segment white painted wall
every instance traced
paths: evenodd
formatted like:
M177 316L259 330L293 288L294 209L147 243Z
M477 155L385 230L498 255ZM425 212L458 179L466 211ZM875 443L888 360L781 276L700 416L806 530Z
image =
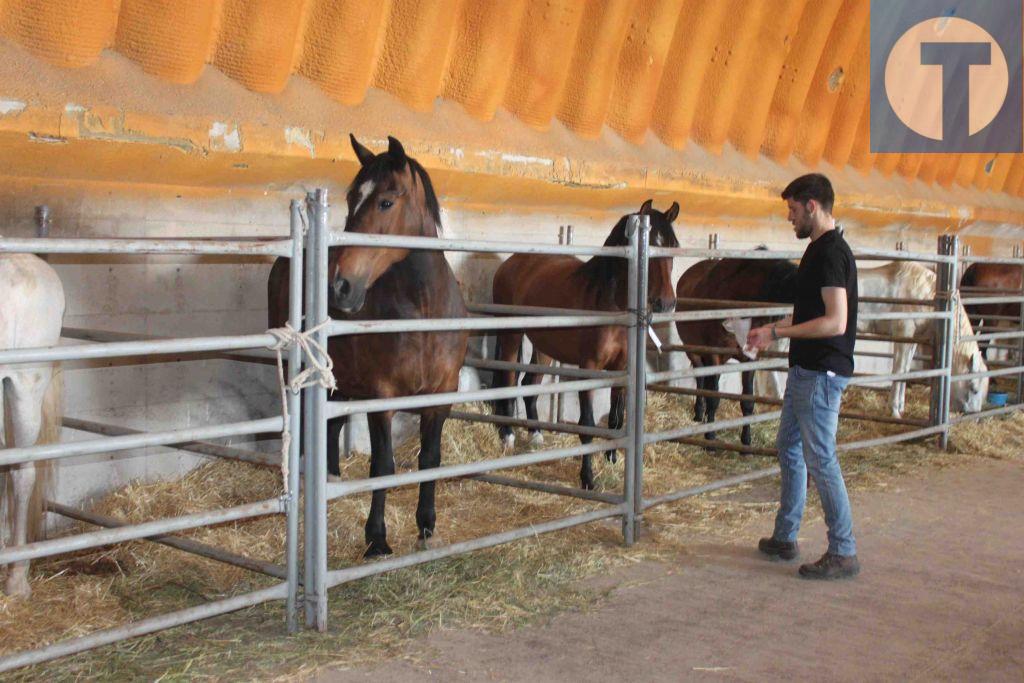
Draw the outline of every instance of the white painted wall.
M67 296L66 326L158 335L194 336L262 332L266 326L266 282L271 260L181 257L62 256L50 259L62 278ZM50 205L54 237L285 236L288 229L288 201L305 193L301 186L273 190L202 190L89 183L8 179L0 191L0 230L4 236L34 236L34 205ZM123 360L65 364L66 415L144 429L166 429L259 418L279 411L275 371L272 367L217 360L178 362L162 359L140 365ZM583 217L576 213L444 210L446 236L557 243L559 225L573 224L576 244L601 244L619 216L638 207L626 207L606 215ZM59 468L57 499L73 505L131 481L177 476L203 459L163 448L64 461ZM801 249L784 218L781 202L779 216L770 222L708 223L682 216L676 228L682 246L706 247L709 232L720 232L722 248L752 248L762 243L773 249ZM458 254L451 258L468 301L490 301L490 280L502 256ZM932 251L935 236L896 227L884 233L875 231L859 240L856 226L848 226L847 236L855 245L889 247L902 238L912 250ZM395 439L411 435L415 418L399 416ZM368 450L364 421L355 421L356 448ZM723 390L738 390L738 375L723 376ZM607 391L599 392L596 416L607 413ZM566 418L577 419L576 402L567 401ZM345 210L337 209L331 224L340 230ZM65 430L64 439L94 438L87 434ZM693 262L678 260L673 274L677 277ZM479 356L483 351L480 338L474 338L470 352ZM686 364L680 354L662 367ZM671 201L658 199L654 205L664 210ZM547 416L547 399L540 401L541 416ZM343 192L333 189L334 202L342 201ZM661 335L675 341L674 329ZM273 450L276 441L261 446Z

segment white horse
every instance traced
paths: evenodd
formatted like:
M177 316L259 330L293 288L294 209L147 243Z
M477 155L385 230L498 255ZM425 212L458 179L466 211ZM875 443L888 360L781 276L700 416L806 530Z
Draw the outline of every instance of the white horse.
M64 291L60 280L51 266L38 257L28 254L2 254L0 258L0 349L10 349L51 346L58 344L65 307ZM61 416L62 374L51 363L0 365L3 402L3 434L5 447L25 447L59 440ZM6 507L5 518L10 545L22 545L31 541L41 531L46 491L51 472L48 460L40 462L10 466L4 492ZM30 592L28 577L29 561L11 563L3 590L7 595L27 596Z
M913 262L894 262L885 266L858 270L858 287L860 297L882 297L916 299L934 299L937 278L934 272L921 264ZM932 336L934 319L908 318L896 320L858 320L858 331L907 337ZM959 412L977 412L981 410L988 388L988 378L952 382L951 401L953 409ZM977 343L973 341L961 341L954 345L952 369L954 375L987 371L987 367ZM894 345L893 373L903 373L909 370L918 345L913 343L898 343ZM877 304L860 303L859 312L904 311L908 312L935 310L928 306ZM905 409L905 382L893 382L889 404L893 416L900 417ZM958 336L972 335L972 329L966 312L958 299L955 326Z

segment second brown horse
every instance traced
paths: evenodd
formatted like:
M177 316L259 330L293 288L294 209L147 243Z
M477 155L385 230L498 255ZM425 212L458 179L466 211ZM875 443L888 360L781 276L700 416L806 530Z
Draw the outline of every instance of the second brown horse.
M493 301L500 304L608 311L627 310L628 262L622 257L596 256L585 262L571 256L516 254L504 262L495 273L493 284ZM555 360L590 370L624 371L627 365L627 330L619 325L587 328L531 330L527 333L535 350ZM671 280L672 258L652 258L649 267L648 304L657 313L674 309L675 297ZM663 213L652 208L652 199L642 205L639 214L649 216L651 224L650 245L662 247L679 247L672 225L679 212L678 202ZM507 331L498 334L495 355L497 360L515 362L519 356L524 332ZM623 425L625 403L624 388L612 388L608 427L618 429ZM595 426L591 392L579 392L580 426ZM629 242L626 232L629 214L620 219L605 241L605 246L626 246ZM580 473L581 486L585 489L595 488L590 455L584 455ZM494 386L503 387L515 384L516 372L498 370ZM512 416L515 399L494 402L497 415ZM528 419L537 420L537 397L529 397L524 400ZM498 431L507 449L515 445L511 427L501 426ZM540 375L529 373L523 379L524 385L537 383ZM590 443L592 436L580 436L581 443ZM606 457L614 461L615 451L609 451ZM539 437L539 430L531 430L531 436Z

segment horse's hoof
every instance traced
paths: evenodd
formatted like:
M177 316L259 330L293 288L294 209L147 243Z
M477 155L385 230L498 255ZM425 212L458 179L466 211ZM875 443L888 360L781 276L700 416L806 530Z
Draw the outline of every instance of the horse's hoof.
M515 438L514 434L506 434L502 439L502 446L503 450L506 454L514 452L515 442Z
M30 596L31 592L31 587L26 577L16 577L10 576L5 583L4 590L5 595L14 598L26 598Z
M418 538L415 546L418 551L424 551L440 547L446 544L444 542L438 535L430 535L430 536Z
M535 447L539 447L544 445L544 437L541 432L537 431L538 432L531 432L530 437L530 445Z
M593 490L596 488L594 483L591 479L591 481L585 480L581 480L581 488L585 490Z
M386 540L380 540L378 541L372 541L368 543L368 547L364 553L364 559L372 559L384 557L392 554L393 552Z
M332 474L328 473L326 481L330 483L335 483L342 482L343 478L339 475Z
M605 452L605 456L607 461L613 464L617 462L617 451L612 450Z

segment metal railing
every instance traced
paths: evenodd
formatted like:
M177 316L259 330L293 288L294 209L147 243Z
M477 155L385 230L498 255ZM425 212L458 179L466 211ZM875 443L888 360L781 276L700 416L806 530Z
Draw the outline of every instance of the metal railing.
M323 345L332 335L461 330L528 330L617 325L628 329L628 360L626 372L600 372L495 361L466 361L470 367L551 373L561 376L558 383L342 402L327 404L326 390L316 386L305 391L304 435L311 447L306 474L304 581L307 626L322 630L326 627L328 588L356 579L510 541L609 518L621 518L624 542L630 545L635 539L637 505L633 495L637 465L636 448L642 448L642 398L637 394L638 359L643 352L645 328L637 324L646 307L646 270L641 269L650 228L648 217L634 216L629 222L630 245L625 247L591 247L571 245L534 245L522 243L327 232L327 192L318 190L312 202L306 298L306 330L326 322L315 337ZM585 311L488 304L469 305L475 318L347 321L327 319L327 248L350 245L490 253L518 253L613 257L627 259L629 311ZM427 407L611 388L625 387L627 406L625 426L618 430L455 412L452 417L498 424L544 428L595 437L591 443L384 476L327 483L326 470L326 421L331 418L384 411L413 410ZM598 509L369 564L333 569L327 565L326 513L328 502L345 496L420 483L468 476L484 483L536 490L598 503ZM494 473L539 463L552 462L615 449L625 450L625 474L621 493L610 494L504 476Z
M634 543L645 509L776 474L779 467L769 467L685 489L644 496L644 447L668 440L690 443L708 432L742 428L777 420L779 410L650 432L644 426L648 390L780 405L780 399L669 386L672 380L755 370L780 370L788 363L777 355L737 364L647 372L647 326L668 322L786 315L792 307L756 302L705 300L708 309L650 315L647 305L649 259L653 257L795 259L802 253L719 249L652 248L649 244L650 222L646 216L632 216L626 224L630 242L626 247L558 245L329 232L327 191L319 189L305 198L306 222L298 201L291 204L291 241L200 241L202 251L187 251L192 241L102 240L93 252L74 240L0 240L0 251L25 250L53 253L213 253L291 256L290 322L325 347L331 336L462 330L529 330L616 325L627 329L627 367L623 373L469 358L465 365L478 369L552 374L558 383L327 403L326 388L313 385L288 398L290 433L302 436L304 456L304 551L300 563L298 541L299 438L291 439L287 495L227 509L134 525L49 502L49 511L100 526L105 530L0 551L2 563L142 537L284 580L271 587L0 659L2 671L271 600L285 599L289 630L297 627L297 613L304 611L307 627L326 629L329 587L377 574L609 518L621 519L624 544ZM480 304L470 305L471 317L454 319L330 320L327 307L328 247L351 245L462 252L597 255L626 259L628 266L627 311L589 311ZM596 439L589 443L382 476L327 482L327 420L342 416L610 388L625 388L625 421L621 429L565 424L557 415L546 421L454 411L451 418L575 434ZM381 561L337 568L328 567L327 508L331 500L385 489L455 478L574 497L597 505L595 509ZM839 444L844 451L933 436L946 446L950 424L1024 408L1024 401L975 416L949 417L951 381L1024 374L1019 365L981 373L951 375L953 343L975 338L1018 339L1024 351L1024 320L1013 336L959 335L955 332L958 253L956 238L942 237L937 254L917 254L902 250L856 250L857 259L933 262L938 274L935 299L873 299L870 303L926 306L934 310L909 312L864 312L862 319L889 320L911 316L935 321L930 337L861 334L858 338L905 343L932 343L933 351L924 370L853 377L851 385L899 381L926 381L932 386L928 421L842 412L841 419L869 420L909 427L906 431ZM0 451L0 465L157 445L268 465L265 454L205 442L228 435L273 432L285 427L281 416L260 420L150 433L69 418L67 426L105 435L88 441ZM78 346L0 352L0 363L202 352L252 362L267 362L262 354L250 352L276 340L269 334L183 339L145 339L89 330L79 335L102 341ZM286 566L246 558L169 534L175 531L263 514L283 514L287 517ZM613 450L625 451L622 490L602 492L508 476L507 470ZM1024 293L972 293L968 303L1024 303ZM304 361L294 346L288 354L289 377L296 377ZM668 345L664 352L685 352L687 345ZM743 448L763 454L771 449Z
M111 628L0 658L0 672L30 665L273 600L284 600L288 630L296 630L299 583L298 531L299 439L295 438L282 462L280 456L271 462L289 473L280 496L223 509L134 523L83 511L51 500L46 503L47 512L101 527L99 531L86 532L0 549L0 564L27 561L141 538L273 577L276 582L269 587ZM62 443L18 447L0 451L0 465L6 466L155 446L185 445L205 455L267 464L266 455L215 444L202 444L201 440L282 431L298 434L301 414L298 394L288 393L289 425L282 416L225 424L147 432L65 418L66 427L104 434L98 438ZM286 239L261 240L155 239L0 239L0 253L89 254L145 255L158 254L250 256L289 256L293 263L288 317L293 328L301 327L303 240L300 202L293 201L290 208L290 236ZM271 333L246 335L94 342L65 346L0 351L0 364L14 364L148 356L160 354L199 354L264 348L278 341ZM278 514L285 517L285 565L239 555L174 535L177 531ZM300 372L302 361L297 345L288 350L290 380Z

